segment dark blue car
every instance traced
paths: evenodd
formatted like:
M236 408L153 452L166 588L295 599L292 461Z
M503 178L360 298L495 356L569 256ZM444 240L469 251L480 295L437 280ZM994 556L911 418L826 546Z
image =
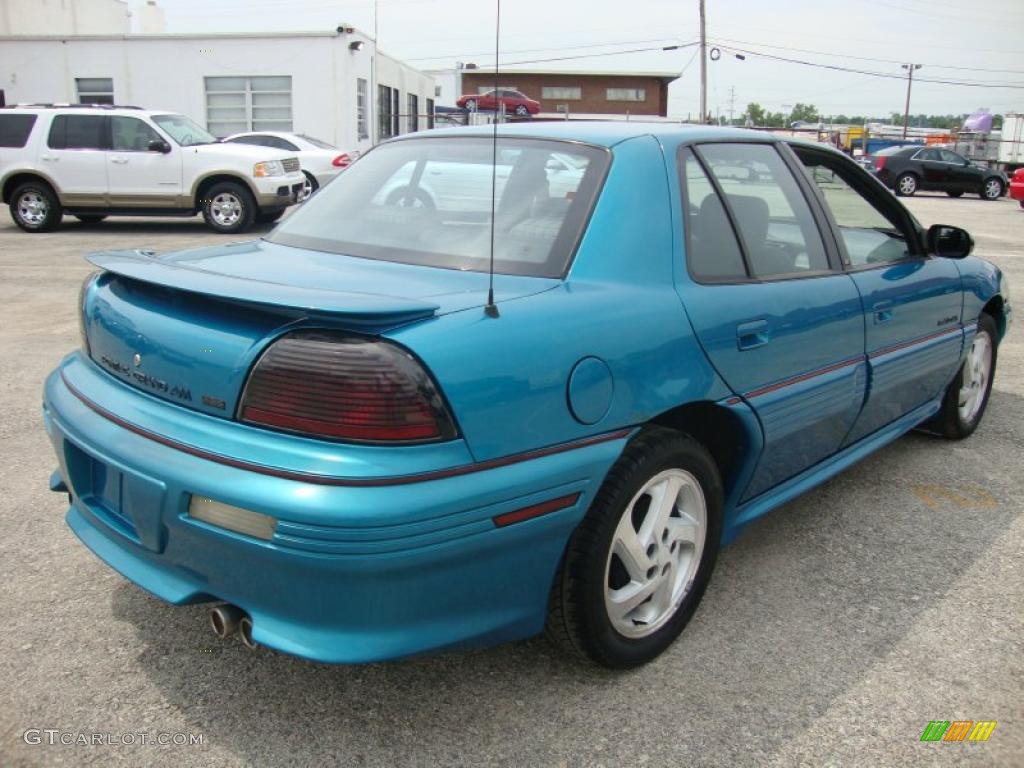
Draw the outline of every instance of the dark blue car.
M573 651L612 668L642 664L669 646L695 611L710 578L718 549L750 522L918 426L955 440L970 435L982 418L1011 311L1008 287L998 268L972 255L970 235L954 226L921 227L901 203L848 158L830 149L747 131L666 125L557 123L502 127L494 148L489 128L443 130L403 137L376 147L262 239L161 255L137 251L99 253L81 294L82 342L46 381L44 415L59 464L50 486L69 495L68 523L86 546L132 581L171 603L213 602L216 631L322 662L363 662L550 633ZM492 255L494 304L487 300Z

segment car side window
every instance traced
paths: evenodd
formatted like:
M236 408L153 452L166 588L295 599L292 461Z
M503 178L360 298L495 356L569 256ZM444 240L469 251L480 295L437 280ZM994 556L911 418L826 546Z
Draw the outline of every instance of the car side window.
M282 138L273 136L271 137L267 137L267 145L273 148L289 151L298 151L298 147L292 143Z
M943 161L955 165L965 165L965 159L956 153L948 150L939 150L939 152Z
M754 277L767 278L828 271L830 267L826 251L810 207L795 178L776 148L768 144L740 143L716 143L700 145L697 151L724 194L727 210L740 235L741 243Z
M111 146L114 151L148 151L150 142L155 141L162 141L162 137L152 128L140 119L129 117L111 116Z
M106 148L105 129L105 123L106 117L101 115L56 115L53 119L48 138L48 146L53 149L87 149L100 150Z
M748 276L740 248L724 207L713 185L695 156L688 150L683 157L682 174L686 204L685 210L686 252L689 270L695 279L707 281L728 281L745 280Z
M934 149L926 149L920 151L913 156L913 159L933 162L940 161L942 158L938 151Z
M859 190L866 189L863 179L859 179L855 168L851 168L840 158L830 157L824 153L794 147L795 152L806 168L810 177L823 196L836 224L850 265L856 267L895 262L910 257L907 238L898 221L889 213L882 210Z

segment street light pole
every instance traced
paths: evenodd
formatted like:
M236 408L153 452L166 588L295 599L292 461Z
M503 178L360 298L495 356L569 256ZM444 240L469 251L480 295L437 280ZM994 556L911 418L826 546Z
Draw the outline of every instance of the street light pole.
M700 124L706 123L707 118L707 46L706 39L705 0L699 0L699 20L700 42Z
M910 64L903 64L902 68L908 71L908 79L902 135L903 140L907 138L909 119L910 104L913 75L914 71L921 68L921 64L908 63Z

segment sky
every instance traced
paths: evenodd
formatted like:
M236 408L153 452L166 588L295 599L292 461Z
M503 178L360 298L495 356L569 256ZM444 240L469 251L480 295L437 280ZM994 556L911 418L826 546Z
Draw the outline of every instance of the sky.
M772 111L786 112L797 102L816 104L822 115L885 115L903 111L907 85L901 63L917 63L910 107L913 114L962 114L986 107L997 113L1024 111L1024 0L775 0L706 0L708 45L720 48L721 58L708 64L708 110L739 116L752 101ZM683 72L670 87L669 116L688 117L699 112L699 67L695 46L666 52L661 47L693 42L699 37L698 0L504 0L501 11L501 61L519 68ZM490 67L494 63L495 0L284 0L158 0L166 13L168 32L304 31L336 28L342 21L372 35L376 5L379 48L421 69L453 68L457 60ZM885 78L769 59L762 54L895 76ZM657 49L617 55L603 54L637 49ZM965 81L992 87L961 86L954 81ZM521 64L517 62L559 58L564 60ZM745 61L734 57L737 51L747 51Z

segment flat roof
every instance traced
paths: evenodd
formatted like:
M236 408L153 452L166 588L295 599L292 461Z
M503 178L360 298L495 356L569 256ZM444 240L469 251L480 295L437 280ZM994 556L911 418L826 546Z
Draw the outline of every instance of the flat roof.
M630 71L574 70L545 70L518 68L502 68L498 72L499 76L504 75L539 75L562 76L589 76L612 77L643 77L656 78L668 81L680 78L681 72ZM465 74L484 74L493 75L495 71L493 67L477 67L458 70Z

